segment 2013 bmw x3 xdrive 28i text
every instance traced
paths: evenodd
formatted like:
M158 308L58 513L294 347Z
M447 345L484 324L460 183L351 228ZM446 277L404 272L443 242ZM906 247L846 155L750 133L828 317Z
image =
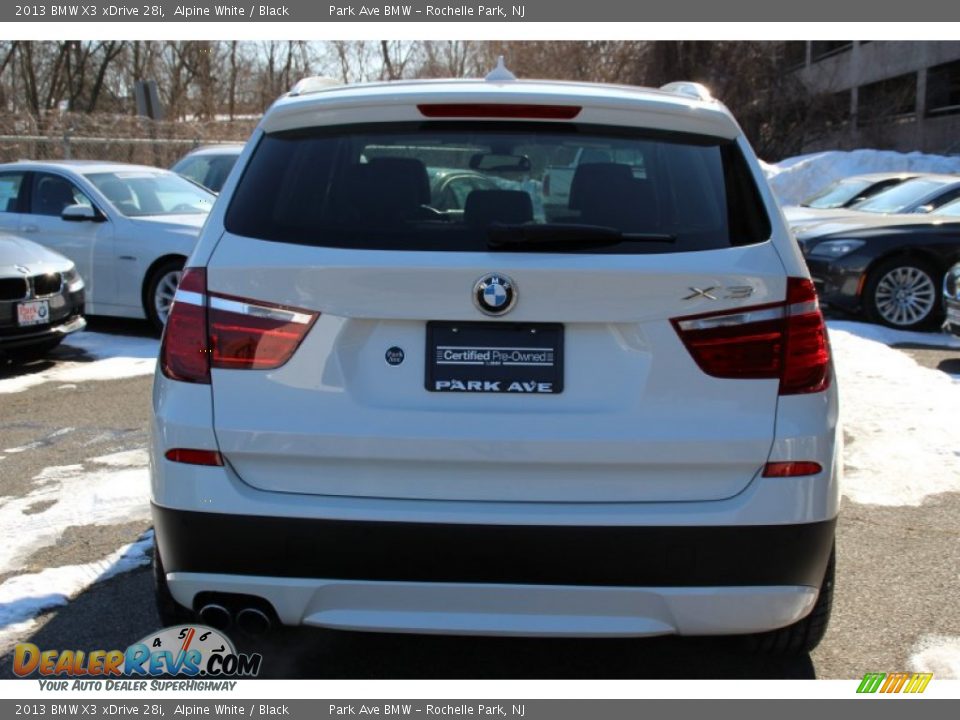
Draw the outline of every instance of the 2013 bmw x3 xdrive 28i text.
M261 631L272 623L390 632L564 636L750 634L760 647L795 651L813 648L824 632L832 600L834 531L838 505L837 399L823 318L802 257L788 233L751 150L729 112L698 86L684 82L658 90L557 82L516 81L501 73L485 80L408 82L337 87L307 79L268 110L225 185L181 280L164 337L154 391L152 482L158 601L166 621L197 612L208 623ZM483 177L454 207L431 207L430 176L437 167ZM565 206L542 202L544 168L572 163L587 148L591 159L577 164Z

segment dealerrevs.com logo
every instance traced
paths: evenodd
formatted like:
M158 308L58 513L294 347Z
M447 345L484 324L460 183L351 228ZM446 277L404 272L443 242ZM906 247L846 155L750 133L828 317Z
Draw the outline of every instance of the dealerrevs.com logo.
M20 643L14 649L13 671L19 677L68 678L73 680L41 680L45 689L148 690L148 679L164 677L187 678L196 682L182 683L172 686L156 680L149 682L149 689L215 690L232 688L235 683L213 680L213 678L240 677L256 677L261 669L262 655L258 653L238 653L230 639L216 629L200 625L187 625L166 628L147 636L123 650L43 650L31 643Z

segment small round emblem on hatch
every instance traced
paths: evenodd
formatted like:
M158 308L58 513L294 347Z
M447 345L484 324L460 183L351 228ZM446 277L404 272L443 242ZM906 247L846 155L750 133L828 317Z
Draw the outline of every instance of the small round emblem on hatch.
M512 309L517 299L517 291L514 282L507 276L500 274L489 274L478 280L474 287L474 302L481 311L490 315L501 315Z
M385 359L388 365L395 366L399 365L404 361L405 355L403 349L396 346L392 346L385 352Z

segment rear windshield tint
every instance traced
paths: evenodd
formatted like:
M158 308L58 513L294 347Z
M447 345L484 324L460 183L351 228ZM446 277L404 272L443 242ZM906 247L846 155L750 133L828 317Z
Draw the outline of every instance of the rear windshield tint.
M770 223L756 187L737 144L719 138L568 124L432 122L323 128L264 135L243 174L226 213L225 227L231 233L270 241L356 249L486 251L494 240L497 250L634 253L707 250L762 242L770 237Z

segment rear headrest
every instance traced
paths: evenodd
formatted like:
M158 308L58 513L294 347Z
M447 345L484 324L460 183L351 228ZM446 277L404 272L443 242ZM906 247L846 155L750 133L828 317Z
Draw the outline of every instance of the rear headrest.
M593 199L604 194L613 188L623 188L630 184L633 179L632 171L629 165L616 163L583 163L578 166L572 179L568 205L569 209L580 210L592 203Z
M422 206L428 204L430 199L429 184L426 168L420 160L408 158L377 158L368 162L348 167L331 191L331 209L343 222L375 225L384 221L393 222L415 219L423 210Z
M474 190L468 194L464 209L464 220L467 224L483 227L495 222L507 224L522 224L533 220L533 208L531 199L529 194L523 191L501 190Z
M430 189L427 171L423 162L414 158L387 157L371 159L366 165L368 178L377 189L392 190L402 193L410 198L415 205L429 204L430 200Z

